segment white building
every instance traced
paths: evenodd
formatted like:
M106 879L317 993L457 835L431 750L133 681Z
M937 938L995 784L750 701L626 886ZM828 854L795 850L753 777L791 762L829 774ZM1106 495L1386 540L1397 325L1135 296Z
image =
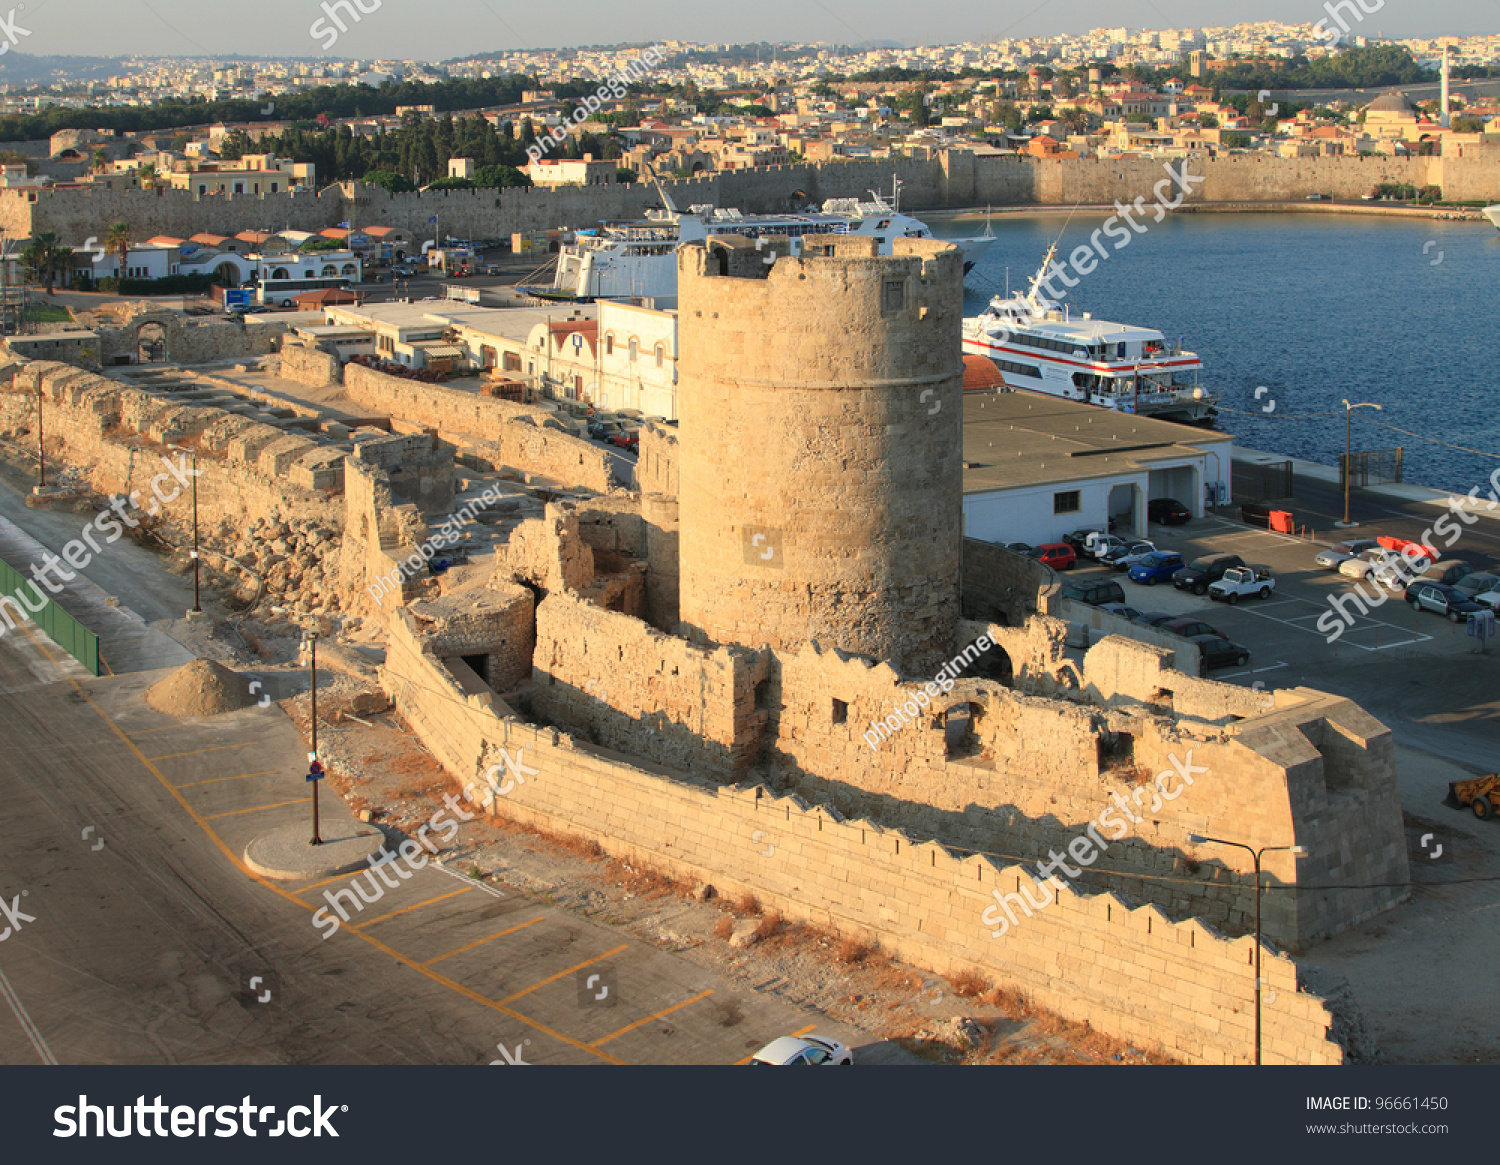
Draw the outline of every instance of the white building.
M1231 495L1233 437L1227 434L1030 393L984 391L964 394L964 535L990 542L1058 543L1067 532L1082 528L1104 529L1113 517L1119 534L1148 537L1146 505L1151 499L1172 498L1201 518L1208 505L1228 505Z

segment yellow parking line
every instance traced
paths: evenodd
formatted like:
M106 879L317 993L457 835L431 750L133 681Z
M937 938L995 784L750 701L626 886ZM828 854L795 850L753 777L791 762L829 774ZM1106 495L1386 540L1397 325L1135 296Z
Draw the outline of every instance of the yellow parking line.
M713 989L708 989L693 997L628 1025L611 1034L593 1042L590 1047L597 1048L601 1045L644 1025L669 1014L714 993Z
M337 882L356 876L367 871L367 866L339 875L331 877L295 891L289 893L300 894Z
M464 887L451 892L386 914L357 925L354 929L362 929L412 910L450 898L469 891L474 887Z
M508 1004L521 997L554 981L583 968L627 949L625 944L559 972L497 1002L502 1006Z
M143 759L154 762L186 756L251 746L260 742L254 741L248 741L242 743L198 749Z
M243 861L213 830L207 822L144 755L125 732L93 699L86 688L75 679L67 676L67 681L83 699L115 733L126 747L176 800L186 815L198 825L228 861L245 876L267 890L311 912L318 909L296 897L294 893L255 873ZM382 942L351 928L348 933L389 957L477 1004L516 1020L560 1042L613 1064L620 1065L625 1062L606 1052L598 1050L539 1021L508 1008L451 979L427 968ZM57 657L22 624L22 629L33 643L55 666Z
M182 724L179 723L135 731L128 734L133 738L142 735L181 728Z
M204 819L208 820L228 816L260 811L271 808L311 802L311 798L301 798L303 799L292 800L210 815Z
M799 1037L807 1034L815 1030L817 1025L810 1025L790 1034L794 1038ZM736 1062L736 1066L748 1065L753 1058L753 1054Z
M272 775L282 770L264 770L262 771L232 776L185 783L174 787L179 789L198 786L203 784L242 779L264 775Z
M495 938L510 934L542 921L546 916L539 916L535 918L461 947L423 963L422 966L428 967L437 962L467 951L490 941Z

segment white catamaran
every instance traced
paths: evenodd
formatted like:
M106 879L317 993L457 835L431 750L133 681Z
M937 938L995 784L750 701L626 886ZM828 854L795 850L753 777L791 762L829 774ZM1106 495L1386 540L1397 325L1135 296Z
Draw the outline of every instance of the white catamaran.
M1057 246L1054 242L1025 294L1011 297L995 296L985 313L963 320L963 353L985 356L994 362L1008 387L1165 419L1199 423L1211 419L1218 398L1196 383L1203 364L1196 353L1168 344L1160 331L1093 319L1087 312L1075 319L1067 309L1041 295L1041 285L1052 268Z
M573 242L561 244L551 285L524 282L518 289L544 299L567 300L676 296L678 246L717 234L736 234L752 238L782 236L790 238L793 255L800 252L800 239L811 235L842 234L875 237L880 255L890 255L895 238L935 238L925 223L899 212L900 183L896 180L890 202L871 191L870 202L850 198L826 200L817 212L746 215L737 210L697 204L680 213L658 182L665 209L649 213L645 220L602 223L598 228L577 231ZM992 235L950 240L963 249L966 273L995 240Z

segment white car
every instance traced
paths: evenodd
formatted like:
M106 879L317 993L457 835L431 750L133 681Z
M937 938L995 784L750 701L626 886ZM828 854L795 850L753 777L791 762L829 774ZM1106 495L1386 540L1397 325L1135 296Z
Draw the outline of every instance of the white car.
M1128 571L1129 567L1142 560L1159 549L1154 543L1147 539L1130 543L1120 551L1112 552L1110 556L1101 560L1118 571Z
M1431 565L1430 559L1420 556L1409 558L1401 554L1392 554L1385 564L1376 568L1371 575L1378 584L1387 589L1394 590L1404 590L1408 583L1422 576L1423 572Z
M1363 551L1353 557L1341 561L1337 568L1339 573L1347 577L1362 579L1369 577L1373 571L1388 564L1395 556L1394 552L1378 547Z
M1338 569L1343 562L1360 554L1364 551L1377 548L1378 544L1375 540L1359 538L1343 541L1319 553L1314 560L1317 565L1330 569Z
M853 1065L853 1053L846 1045L832 1038L814 1034L800 1037L786 1036L777 1038L756 1053L749 1062L753 1065Z
M1494 589L1469 596L1473 601L1500 615L1500 589Z

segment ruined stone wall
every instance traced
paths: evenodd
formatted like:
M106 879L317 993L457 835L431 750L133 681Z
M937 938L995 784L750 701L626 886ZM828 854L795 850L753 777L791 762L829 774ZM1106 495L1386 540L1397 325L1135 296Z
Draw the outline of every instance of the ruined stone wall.
M731 780L743 773L757 753L767 713L757 704L756 682L764 676L768 662L758 652L725 647L710 651L661 634L639 620L601 608L564 593L554 593L538 606L532 697L536 715L581 733L600 745L716 780Z
M280 376L306 387L319 388L332 384L342 383L342 366L337 357L289 336L280 349Z
M529 590L517 584L479 589L415 602L406 608L433 655L441 659L482 660L480 679L496 692L514 691L532 678L536 615L534 598Z
M960 599L961 383L958 336L962 313L962 255L949 245L899 238L893 257L875 258L872 239L839 241L836 254L779 259L768 269L759 251L688 245L679 253L681 618L713 641L794 649L811 638L918 672L931 669L952 645Z
M1021 626L1032 613L1053 614L1052 604L1061 597L1061 587L1054 572L1044 564L996 544L972 538L964 538L962 548L963 612L966 618L1003 622L1012 626Z
M552 416L547 410L488 397L451 387L398 378L352 363L344 368L345 396L364 409L401 418L436 430L443 439L459 448L460 459L483 469L515 469L550 480L568 488L588 489L604 495L616 490L608 454L601 446L554 429L540 427L540 421Z
M1019 989L1042 1006L1115 1037L1195 1063L1246 1063L1253 1059L1252 938L1227 941L1199 922L1172 923L1152 905L1132 909L1112 894L1079 895L1054 880L1055 902L994 938L994 897L1032 881L1023 870L981 855L963 857L862 820L847 821L792 797L776 799L759 787L717 787L712 781L651 773L611 759L570 735L501 718L509 710L492 694L468 689L423 646L408 614L395 622L382 679L401 715L461 786L479 781L503 748L538 773L503 796L490 796L490 811L554 832L595 841L613 855L732 893L748 889L769 909L868 941L941 973L972 971ZM1296 963L1267 951L1262 970L1267 981L1264 1046L1266 1063L1341 1063L1344 1051L1329 1038L1334 1019L1326 1000L1300 988Z

